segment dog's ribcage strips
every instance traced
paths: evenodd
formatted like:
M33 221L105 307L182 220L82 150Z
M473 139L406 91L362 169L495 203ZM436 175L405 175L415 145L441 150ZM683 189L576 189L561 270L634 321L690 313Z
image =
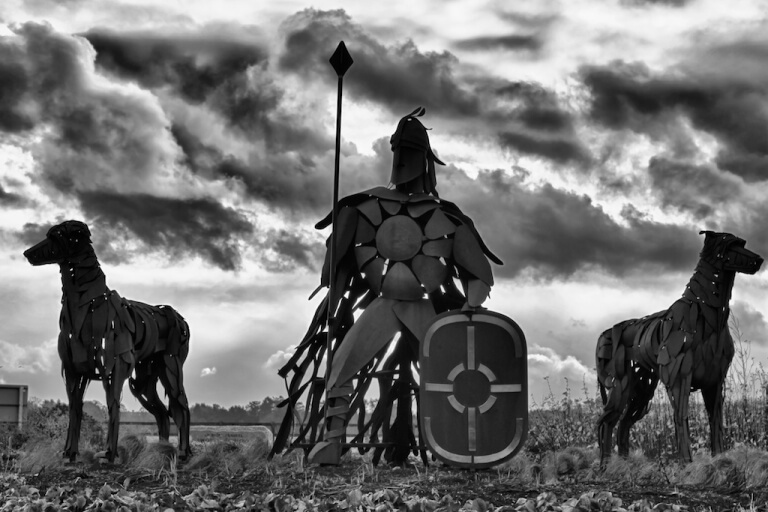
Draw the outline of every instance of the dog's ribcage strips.
M130 365L132 371L136 360L142 360L157 352L164 352L184 360L188 352L189 331L186 322L173 308L166 306L154 306L124 299L116 291L107 289L105 276L97 262L95 255L91 253L73 264L69 273L62 272L63 280L77 280L77 285L65 286L64 302L60 319L60 355L77 368L87 368L88 372L101 378L109 378L114 368L116 358L121 358Z

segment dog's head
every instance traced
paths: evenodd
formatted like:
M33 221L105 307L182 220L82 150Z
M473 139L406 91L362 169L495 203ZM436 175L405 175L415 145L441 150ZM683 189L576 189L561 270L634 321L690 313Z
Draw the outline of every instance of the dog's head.
M764 260L761 256L745 248L745 240L729 233L706 231L699 232L705 235L704 247L701 253L701 257L720 270L751 274L755 274L760 268Z
M90 232L86 224L80 221L70 220L64 222L49 229L44 240L25 251L24 255L33 266L64 262L86 251L91 245Z

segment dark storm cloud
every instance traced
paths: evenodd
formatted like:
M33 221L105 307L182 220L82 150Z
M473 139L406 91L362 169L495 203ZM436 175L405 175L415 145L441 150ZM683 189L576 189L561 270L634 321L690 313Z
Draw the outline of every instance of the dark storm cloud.
M225 153L215 146L204 142L182 125L173 125L172 133L184 156L183 163L194 173L209 180L226 180L242 188L245 195L278 209L288 216L312 217L324 216L330 207L332 199L333 161L334 156L332 152L316 155L290 152L284 153L251 154L243 158ZM392 157L388 137L377 140L374 146L376 157L360 155L350 146L342 146L342 193L349 193L387 184Z
M32 23L27 23L15 29L17 36L0 36L0 129L7 132L18 132L31 129L50 114L48 109L57 107L56 89L82 84L82 75L79 71L76 61L78 52L71 41L60 45L49 26Z
M193 34L174 34L150 32L120 32L104 29L94 29L82 34L93 46L97 53L96 65L118 76L135 80L147 88L170 87L187 100L201 103L213 91L231 78L265 59L266 54L260 43L233 37L232 28L223 27L217 32L200 31Z
M442 181L441 195L459 204L474 220L487 245L504 261L504 266L495 268L494 272L501 276L514 277L527 270L539 279L569 278L584 269L597 268L618 276L647 271L683 270L694 267L702 243L696 229L653 222L639 215L630 207L623 214L626 226L616 222L587 196L557 189L548 184L536 189L529 189L523 182L500 171L483 171L474 183L458 170L447 174Z
M590 115L592 119L614 129L626 128L639 132L653 134L659 127L657 120L663 116L676 115L689 119L694 128L707 132L718 139L722 146L716 160L719 167L750 181L768 180L765 164L768 160L768 138L765 131L768 124L768 110L764 108L768 97L768 86L749 78L750 70L743 70L743 75L719 76L708 73L698 74L694 71L671 71L667 76L651 73L644 65L615 62L607 66L584 66L579 73L592 95Z
M588 163L591 159L589 152L576 135L572 115L561 108L555 94L539 85L525 82L497 84L491 83L482 87L484 93L492 96L503 102L519 105L502 113L498 112L490 114L490 118L496 120L500 126L497 139L503 147L531 155L543 156L559 163L572 162Z
M622 0L623 4L631 6L659 5L674 7L683 7L696 1L697 0Z
M5 57L0 63L0 130L11 133L24 131L33 128L35 123L31 112L25 112L25 104L29 104L30 100L28 96L29 80L28 75L19 55L13 55L14 53L18 54L18 49L4 41L0 45L0 51Z
M119 32L97 29L84 34L97 52L96 64L99 68L120 78L134 80L146 88L160 92L169 90L175 95L192 104L204 104L222 116L228 127L242 137L263 139L272 151L322 151L331 148L333 143L326 135L311 124L280 111L285 91L268 69L267 49L258 37L258 30L254 29L256 37L246 32L253 27L220 27L211 25L192 33L169 33L164 31L130 32Z
M82 209L86 217L95 219L94 226L91 230L96 241L99 228L107 231L98 237L102 243L109 244L109 235L120 241L131 240L134 236L147 247L165 253L174 258L182 256L197 256L224 270L236 270L241 264L241 251L239 243L253 234L254 227L243 214L210 198L180 199L154 196L146 194L121 194L103 191L99 192L83 192L78 195Z
M219 148L205 143L181 125L173 125L172 132L184 155L184 162L191 171L210 180L225 179L241 185L247 196L264 202L270 206L291 211L319 213L323 207L330 204L330 184L331 174L317 168L312 160L293 155L252 155L251 159L244 159L223 153Z
M709 216L721 206L740 196L743 188L739 180L728 174L720 171L712 165L694 165L683 162L673 161L659 157L654 157L649 161L648 170L656 195L664 207L692 213L696 218L703 219Z
M27 204L27 200L22 196L16 193L7 191L1 184L0 187L0 206L13 207L18 207L23 206Z
M297 233L281 229L279 230L271 230L268 234L265 246L270 247L273 254L262 253L262 265L268 270L278 272L290 272L299 266L313 271L318 270L318 266L324 256L325 246L317 240L309 241Z
M497 16L502 20L516 26L538 32L548 28L560 19L560 15L556 13L546 13L535 14L519 12L514 10L507 10L502 8L497 11Z
M14 28L15 35L0 38L5 51L0 52L0 69L19 70L17 80L3 86L3 94L14 102L12 107L0 107L0 128L12 131L45 125L39 142L32 146L38 182L51 193L72 194L75 190L94 189L106 184L112 187L134 189L145 187L151 176L173 164L176 149L168 132L168 122L155 97L132 86L107 82L94 76L92 69L92 53L87 42L77 37L56 33L50 25L30 22Z
M448 52L421 52L411 40L392 46L386 46L369 35L342 10L322 11L307 9L288 18L281 27L285 38L285 49L279 60L280 66L284 69L312 79L324 79L324 83L332 84L333 71L328 62L328 51L335 48L340 40L344 40L355 62L345 86L353 93L379 102L396 112L412 110L415 105L422 105L429 110L439 108L446 115L476 115L480 108L479 100L468 90L461 87L454 75L453 68L458 59Z
M542 41L537 35L522 35L510 34L510 35L478 37L460 40L455 43L456 48L473 51L505 50L514 51L536 51L542 48Z
M522 131L514 132L511 131L499 133L499 141L502 146L514 149L527 154L545 156L554 161L559 162L577 161L586 159L585 149L579 144L571 140L555 137L551 137L545 134Z
M25 223L21 231L15 234L20 241L26 245L31 247L44 239L51 226L60 222L60 220L49 225L43 225L35 223Z
M304 80L316 82L330 88L335 83L326 53L343 38L355 61L345 82L345 90L354 97L374 102L396 115L403 115L421 104L438 119L460 120L464 136L468 131L478 137L496 139L509 149L562 162L588 160L587 153L575 132L571 115L562 108L555 94L537 85L511 82L489 74L465 73L456 57L448 52L422 52L412 40L386 46L352 21L343 10L323 11L308 9L288 18L283 24L284 50L279 61L281 69L300 75ZM468 45L490 43L478 40Z

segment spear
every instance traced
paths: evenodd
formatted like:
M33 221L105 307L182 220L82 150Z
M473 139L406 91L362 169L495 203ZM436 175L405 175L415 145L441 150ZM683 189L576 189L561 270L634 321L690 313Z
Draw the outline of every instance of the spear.
M339 180L341 128L343 76L352 64L353 60L342 40L329 60L338 77L336 135L335 158L333 190L332 225L329 253L330 264L327 321L327 357L326 382L331 373L332 355L332 345L335 310L334 298L336 283L336 267L335 262ZM326 385L325 423L328 419L328 410L329 404L328 389Z

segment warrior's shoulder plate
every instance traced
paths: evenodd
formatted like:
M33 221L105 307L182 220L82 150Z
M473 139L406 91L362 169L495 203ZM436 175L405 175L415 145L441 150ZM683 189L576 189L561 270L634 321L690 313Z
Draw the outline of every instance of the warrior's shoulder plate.
M427 446L437 458L451 465L476 468L495 466L511 458L521 449L527 437L528 423L527 384L527 349L524 334L516 323L504 315L487 310L468 312L454 310L438 315L429 327L420 351L420 406L421 434Z

